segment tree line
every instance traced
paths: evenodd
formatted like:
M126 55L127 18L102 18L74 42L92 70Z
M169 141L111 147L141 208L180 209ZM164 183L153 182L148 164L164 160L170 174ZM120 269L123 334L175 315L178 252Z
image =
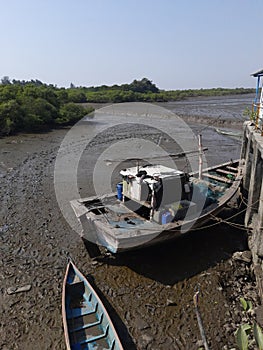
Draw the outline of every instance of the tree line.
M140 102L157 102L178 101L189 97L212 96L252 93L254 89L239 88L233 89L216 88L212 89L204 89L172 90L168 91L159 89L153 82L146 78L139 80L135 80L131 83L127 84L108 86L104 85L95 87L75 87L72 82L69 88L59 88L51 84L47 84L43 83L39 80L11 80L6 76L1 79L0 88L0 134L7 135L21 131L40 131L60 125L67 125L75 123L93 110L95 110L91 107L83 107L82 103L103 103Z
M131 84L127 84L108 86L104 85L96 87L75 87L72 83L69 91L69 95L72 101L77 102L106 103L137 102L165 102L182 100L189 97L214 96L219 96L235 94L255 93L255 89L247 88L239 88L231 89L223 88L201 89L175 90L161 90L147 78L144 78L140 80L134 80Z
M87 114L95 109L91 107L86 108L73 102L69 97L66 89L56 87L52 85L44 84L38 80L26 82L13 80L12 83L6 76L1 80L0 89L0 135L9 135L21 131L37 132L49 129L58 126L70 125L81 119Z

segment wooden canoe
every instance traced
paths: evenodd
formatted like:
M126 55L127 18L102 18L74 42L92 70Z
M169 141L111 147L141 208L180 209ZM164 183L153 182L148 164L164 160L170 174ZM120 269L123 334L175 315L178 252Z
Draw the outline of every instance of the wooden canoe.
M64 331L67 350L71 350L124 350L111 320L103 304L97 294L88 281L72 262L70 261L67 266L66 272L63 285L62 304L62 312Z

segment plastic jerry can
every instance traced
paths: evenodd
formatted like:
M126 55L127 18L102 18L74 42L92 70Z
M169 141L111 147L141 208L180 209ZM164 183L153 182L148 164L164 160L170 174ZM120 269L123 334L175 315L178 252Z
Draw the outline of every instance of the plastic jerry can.
M163 213L162 216L162 224L166 224L171 222L173 218L170 212L168 211L167 211Z
M122 190L123 192L123 183L121 182L122 183L118 183L116 187L117 187L117 198L121 201L123 197Z

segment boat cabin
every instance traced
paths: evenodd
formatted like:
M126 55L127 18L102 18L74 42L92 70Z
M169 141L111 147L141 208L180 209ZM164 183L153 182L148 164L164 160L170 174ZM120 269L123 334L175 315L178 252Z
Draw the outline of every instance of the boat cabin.
M160 211L166 207L175 203L179 203L184 200L189 200L191 189L189 181L189 175L181 171L161 165L148 165L140 167L132 167L120 171L123 180L121 184L119 184L119 189L118 198L124 202L130 200L140 204L142 209L147 213L147 207L149 210L149 218L159 221L159 219L156 220L156 212L160 213Z

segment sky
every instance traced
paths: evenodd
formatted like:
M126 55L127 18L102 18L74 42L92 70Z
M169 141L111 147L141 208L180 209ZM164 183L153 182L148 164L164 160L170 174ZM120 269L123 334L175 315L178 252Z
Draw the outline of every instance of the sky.
M192 89L222 87L230 88L241 87L256 87L256 81L250 74L263 68L263 41L262 28L263 0L257 0L44 0L1 0L0 21L0 78L7 76L11 79L26 80L37 79L49 84L67 87L72 83L76 86L92 86L130 83L135 79L148 78L161 89Z

